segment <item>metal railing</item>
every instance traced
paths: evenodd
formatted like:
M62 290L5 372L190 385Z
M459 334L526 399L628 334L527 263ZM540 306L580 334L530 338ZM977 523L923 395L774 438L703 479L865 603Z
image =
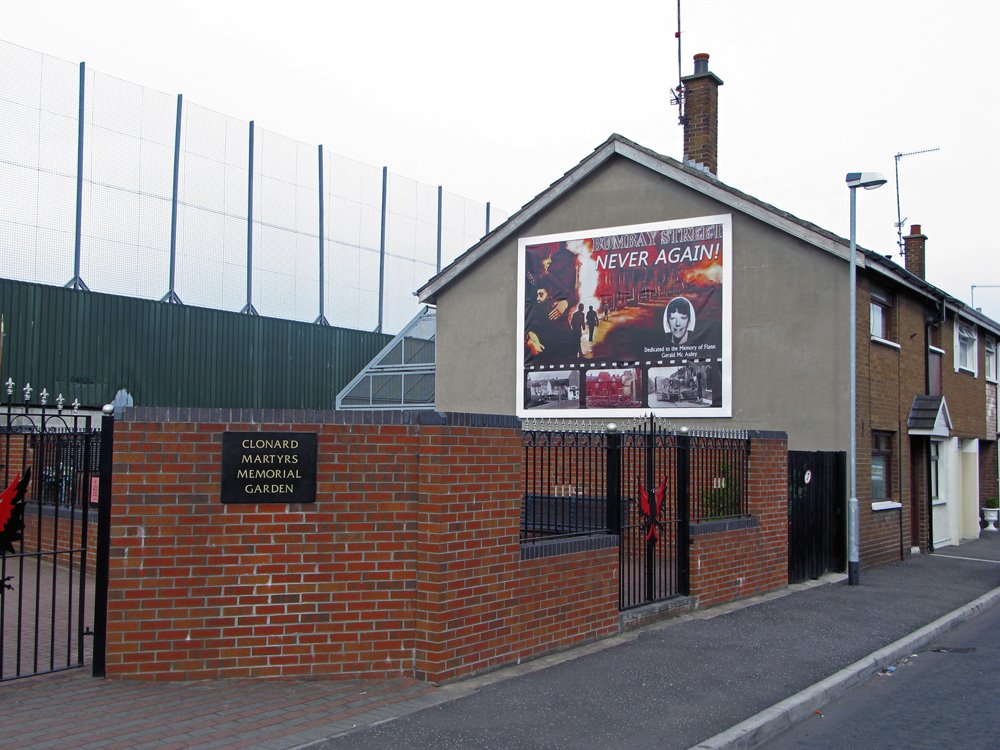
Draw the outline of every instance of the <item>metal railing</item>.
M93 610L94 586L87 566L93 567L94 548L90 541L91 509L96 510L97 492L96 481L100 464L101 433L92 426L93 416L79 413L78 404L67 411L61 395L54 406L48 404L48 392L38 393L40 403L31 403L31 385L23 387L24 403L13 404L14 383L9 380L6 384L7 403L0 411L0 475L3 490L29 474L23 509L7 518L3 530L4 545L0 553L0 681L83 666Z
M688 557L692 524L748 516L749 441L745 433L677 430L660 420L651 418L626 422L624 431L613 424L602 430L592 425L575 429L541 429L539 424L523 432L524 484L520 537L523 544L562 538L611 533L619 535L621 610L689 592Z

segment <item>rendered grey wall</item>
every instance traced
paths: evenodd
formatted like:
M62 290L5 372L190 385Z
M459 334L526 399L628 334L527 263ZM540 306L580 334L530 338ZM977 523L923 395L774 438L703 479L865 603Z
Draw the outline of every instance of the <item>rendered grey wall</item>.
M523 229L519 237L729 213L733 216L732 418L677 420L678 426L783 430L788 433L790 450L846 450L848 439L848 263L761 222L677 184L629 160L616 157ZM513 237L439 295L437 314L437 409L444 411L514 414L520 333L517 329L517 237Z

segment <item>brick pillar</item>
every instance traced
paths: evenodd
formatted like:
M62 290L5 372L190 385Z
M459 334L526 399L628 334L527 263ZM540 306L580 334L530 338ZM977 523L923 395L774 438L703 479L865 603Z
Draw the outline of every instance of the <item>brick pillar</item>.
M684 93L684 161L704 168L714 176L718 170L718 89L724 82L708 70L709 54L703 53L694 55L695 67L695 74L682 78Z
M510 609L518 593L514 585L520 561L519 518L521 506L521 435L518 429L425 426L421 428L417 534L417 579L415 676L423 679L442 680L502 662L510 635Z
M910 234L904 237L905 266L906 270L922 279L925 279L925 244L927 239L926 235L921 233L921 225L915 224L911 226Z
M757 561L761 575L767 582L762 590L769 590L787 585L788 555L788 472L787 465L788 449L786 435L752 438L750 456L748 509L750 514L758 519L760 534L760 546Z

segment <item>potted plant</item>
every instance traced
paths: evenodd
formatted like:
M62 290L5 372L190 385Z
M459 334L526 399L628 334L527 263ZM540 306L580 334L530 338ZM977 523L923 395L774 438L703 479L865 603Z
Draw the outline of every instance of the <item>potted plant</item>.
M984 500L982 504L983 516L984 520L987 524L986 531L999 531L996 524L1000 513L1000 500L996 497L991 497Z

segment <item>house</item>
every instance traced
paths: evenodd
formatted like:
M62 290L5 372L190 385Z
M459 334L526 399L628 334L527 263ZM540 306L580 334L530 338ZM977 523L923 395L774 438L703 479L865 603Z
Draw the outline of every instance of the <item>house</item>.
M686 110L684 162L666 157L616 134L420 289L420 301L437 307L436 405L443 411L535 416L534 381L551 373L584 373L578 401L557 416L616 419L652 413L696 427L785 431L790 451L845 452L849 445L849 242L724 183L717 176L718 78L708 70L708 55L695 56L695 73L683 79ZM856 432L861 566L875 565L978 535L980 500L997 494L996 323L924 279L925 236L916 224L906 239L905 267L860 247L857 252ZM638 387L625 398L608 398L608 383L621 381L630 372ZM584 310L599 310L599 321L589 337Z

